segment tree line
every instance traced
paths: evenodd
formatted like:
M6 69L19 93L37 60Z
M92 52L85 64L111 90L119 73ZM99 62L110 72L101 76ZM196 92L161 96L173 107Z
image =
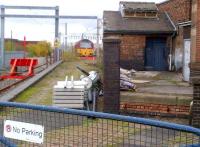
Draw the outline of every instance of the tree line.
M5 44L5 50L8 51L25 51L27 52L29 57L43 57L48 55L52 52L53 48L50 42L44 41L40 41L33 43L27 43L27 44L24 48L23 44L16 42L6 41Z

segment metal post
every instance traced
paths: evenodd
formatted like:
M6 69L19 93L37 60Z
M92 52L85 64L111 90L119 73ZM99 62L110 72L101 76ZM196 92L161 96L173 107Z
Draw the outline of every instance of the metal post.
M12 29L11 32L11 49L9 50L13 51L13 42L12 33Z
M59 38L59 8L60 7L56 6L55 13L55 40ZM57 47L55 49L56 53L55 57L56 55L56 59L54 60L58 61L59 59L59 51Z
M100 54L99 51L99 32L100 28L99 23L100 23L100 19L97 18L97 50L96 54L97 52L97 57L101 56L98 54Z
M55 38L58 38L59 36L59 7L57 6L55 10Z
M5 58L4 55L4 32L5 18L4 16L5 12L5 8L3 7L1 7L1 43L0 47L1 51L0 53L1 67L3 69L5 65L4 58Z
M65 23L65 38L64 36L65 42L65 49L67 52L67 23Z

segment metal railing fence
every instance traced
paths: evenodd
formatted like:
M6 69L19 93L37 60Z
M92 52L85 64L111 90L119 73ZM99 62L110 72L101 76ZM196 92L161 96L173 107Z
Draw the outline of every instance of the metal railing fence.
M4 137L0 136L0 146L3 147L1 146L12 147L17 147L16 144L15 144L11 142L7 139Z
M96 112L92 112L80 110L58 108L54 107L33 105L9 102L0 102L0 136L3 136L4 121L9 120L22 122L40 125L44 126L44 140L42 144L33 143L24 141L7 138L0 138L1 143L9 146L8 143L18 146L22 147L26 146L30 146L63 147L83 147L87 146L89 147L96 146L94 147L105 146L121 146L150 147L179 147L200 146L200 129L195 128L188 126L154 120L135 117L123 116L119 115Z

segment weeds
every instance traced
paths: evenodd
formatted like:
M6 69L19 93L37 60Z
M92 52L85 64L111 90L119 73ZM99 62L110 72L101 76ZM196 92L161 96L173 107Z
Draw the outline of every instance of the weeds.
M79 57L76 56L75 52L71 51L65 51L63 54L63 61L71 62L72 61L76 61L80 60Z

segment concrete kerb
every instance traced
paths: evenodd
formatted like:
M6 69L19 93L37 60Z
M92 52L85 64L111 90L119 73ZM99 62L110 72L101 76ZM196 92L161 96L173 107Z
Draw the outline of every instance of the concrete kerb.
M3 102L11 101L14 98L30 86L37 82L38 81L42 78L47 74L57 67L61 62L62 64L62 61L60 61L56 63L51 66L38 74L37 74L33 77L25 81L16 87L12 89L7 93L6 93L0 97L0 101Z

